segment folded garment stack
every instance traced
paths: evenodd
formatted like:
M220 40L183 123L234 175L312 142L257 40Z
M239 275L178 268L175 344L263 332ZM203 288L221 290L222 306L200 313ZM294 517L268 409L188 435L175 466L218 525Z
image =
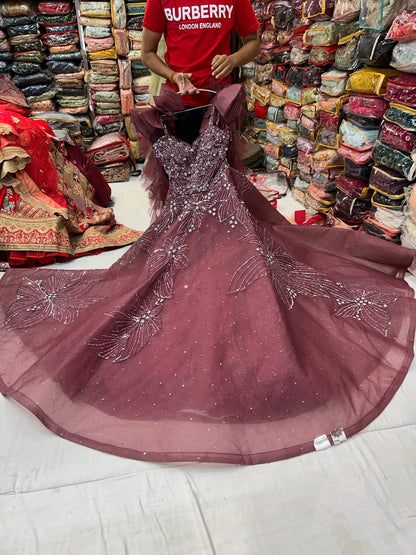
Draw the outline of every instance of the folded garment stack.
M87 153L93 162L97 165L107 182L110 183L129 180L132 162L129 143L120 132L113 132L97 138L88 149Z
M89 66L88 73L88 86L94 117L94 127L96 131L95 116L113 115L121 117L121 108L118 78L117 55L113 33L112 16L112 3L108 1L93 2L89 1L80 1L81 21L84 27L85 44Z
M37 8L39 25L43 33L42 39L47 55L46 64L54 79L56 110L64 114L76 116L80 122L81 134L74 137L80 146L84 149L93 134L92 124L89 115L88 98L84 78L84 69L81 52L76 10L73 0L61 0L57 1L42 1L38 3ZM45 106L47 112L54 110ZM61 118L64 123L65 118Z
M375 163L369 179L370 187L374 192L371 198L372 206L370 216L363 222L363 231L397 243L401 243L401 232L405 228L407 237L411 238L409 231L413 229L410 221L406 227L407 200L416 180L416 106L415 100L416 80L416 75L409 74L390 78L387 83L385 98L390 104L383 117L377 141L374 148L373 157Z
M1 6L0 9L0 73L7 76L7 77L12 78L12 74L11 70L13 57L10 47L8 36L4 27L4 22L3 18L1 14Z
M140 44L135 36L136 41L134 45L129 37L128 20L132 5L122 0L116 0L93 2L80 0L80 10L88 62L87 80L90 100L93 114L93 127L97 137L102 137L108 134L120 133L131 140L131 154L136 155L138 151L137 137L131 137L125 124L131 109L135 107L135 99L133 85L133 63L130 57L130 52L134 50L136 56L140 55ZM125 177L130 169L130 164L121 164L116 160L117 165L108 170L103 168L103 173L113 181L119 181L121 174ZM142 83L139 94L143 95L149 91ZM146 69L146 75L150 72Z
M25 96L28 103L34 110L40 111L44 108L53 109L53 100L55 96L55 88L52 75L45 66L45 50L39 26L37 22L36 3L31 0L22 0L18 2L14 0L4 0L0 6L3 29L0 36L0 60L3 74L9 75Z
M145 107L149 102L149 92L150 72L141 59L141 47L143 28L143 20L146 6L146 2L139 2L126 0L126 12L127 20L126 25L129 44L128 60L130 61L130 70L132 82L131 86L133 97L128 100L134 103L134 107L138 108Z

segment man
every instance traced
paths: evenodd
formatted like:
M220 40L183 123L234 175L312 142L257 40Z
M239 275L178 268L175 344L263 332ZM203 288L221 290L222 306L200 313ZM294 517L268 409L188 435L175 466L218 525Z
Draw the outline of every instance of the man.
M259 52L260 43L257 31L259 24L249 0L148 0L143 26L142 60L150 70L166 79L168 84L182 95L184 103L187 107L202 106L207 103L210 94L199 89L209 89L212 79L231 82L230 75L234 69L253 59ZM242 39L242 45L238 51L231 53L230 45L232 29ZM157 49L163 33L167 47L164 61L157 54Z

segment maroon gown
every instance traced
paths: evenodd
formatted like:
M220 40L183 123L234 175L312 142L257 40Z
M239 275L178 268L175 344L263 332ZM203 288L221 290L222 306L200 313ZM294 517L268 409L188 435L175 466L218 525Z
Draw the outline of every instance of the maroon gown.
M212 120L192 146L165 132L153 143L154 155L169 178L169 191L160 215L120 260L107 270L9 270L0 282L1 328L0 391L28 408L50 429L64 438L113 454L148 461L202 461L243 464L264 463L306 453L325 444L337 443L364 428L384 409L404 379L412 359L416 312L413 292L403 278L415 252L373 237L343 229L295 226L288 223L227 160L232 131ZM216 96L214 113L223 114L232 86Z

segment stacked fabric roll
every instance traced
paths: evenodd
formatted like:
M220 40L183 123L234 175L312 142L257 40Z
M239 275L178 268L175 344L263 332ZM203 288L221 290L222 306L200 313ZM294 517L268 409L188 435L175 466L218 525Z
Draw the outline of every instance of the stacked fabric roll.
M10 49L10 45L8 39L8 35L6 31L3 17L1 14L1 6L0 9L0 73L7 76L12 79L11 69L13 56Z
M132 42L129 37L128 16L130 11L129 4L122 0L111 0L107 2L92 2L81 0L80 5L80 11L88 63L87 79L93 117L93 126L98 137L118 133L123 139L126 134L131 142L131 153L135 159L138 155L138 147L137 136L126 122L131 109L135 106L135 102L133 90L133 63L131 54ZM120 175L127 176L129 165L127 160L121 161L116 161L120 171L106 171L100 166L108 180L120 180ZM95 143L90 145L93 150L97 147ZM133 51L140 54L140 48ZM123 166L122 171L119 164Z

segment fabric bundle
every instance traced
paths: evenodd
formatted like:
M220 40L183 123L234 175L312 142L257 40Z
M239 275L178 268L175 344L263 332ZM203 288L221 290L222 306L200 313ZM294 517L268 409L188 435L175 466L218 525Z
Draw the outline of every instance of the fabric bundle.
M87 150L88 155L99 168L102 174L108 182L124 181L129 179L131 162L130 161L130 148L128 143L121 133L114 132L109 134L98 137Z

